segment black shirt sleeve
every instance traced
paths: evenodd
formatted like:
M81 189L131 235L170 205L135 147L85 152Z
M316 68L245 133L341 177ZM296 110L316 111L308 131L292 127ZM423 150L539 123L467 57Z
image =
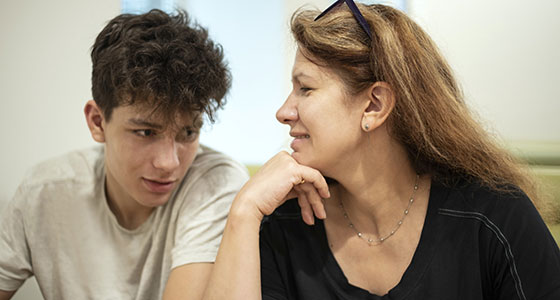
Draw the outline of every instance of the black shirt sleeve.
M524 193L520 192L511 195L502 195L496 202L496 209L503 212L494 214L484 221L485 225L494 235L494 240L488 244L495 245L491 249L488 272L492 274L495 299L560 299L560 251L556 243L542 219L530 200Z
M288 299L285 286L277 264L277 257L275 254L279 249L274 250L274 247L279 245L272 245L270 233L270 224L266 217L261 227L260 242L261 279L262 299L265 300L281 300Z

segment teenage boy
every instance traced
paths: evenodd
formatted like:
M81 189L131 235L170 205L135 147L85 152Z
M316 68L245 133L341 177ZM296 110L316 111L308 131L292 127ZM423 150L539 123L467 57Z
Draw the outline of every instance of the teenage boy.
M185 11L172 16L158 10L140 15L121 15L111 20L98 36L92 49L92 92L94 100L87 101L84 112L93 139L103 145L83 151L79 151L39 164L26 177L0 219L0 299L9 299L28 277L35 276L45 299L174 299L199 299L203 292L217 252L231 201L248 177L245 168L225 156L199 144L199 132L204 115L211 121L217 109L222 107L231 80L220 46L209 40L206 29L191 25Z

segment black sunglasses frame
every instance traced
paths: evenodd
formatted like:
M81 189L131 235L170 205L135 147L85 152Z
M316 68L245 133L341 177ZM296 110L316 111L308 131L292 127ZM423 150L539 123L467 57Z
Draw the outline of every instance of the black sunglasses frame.
M354 16L357 21L370 38L370 39L374 39L373 38L371 31L367 22L356 5L353 0L338 0L326 9L319 15L313 20L315 21L319 19L325 15L330 11L336 7L340 6L341 4L345 2L350 9Z

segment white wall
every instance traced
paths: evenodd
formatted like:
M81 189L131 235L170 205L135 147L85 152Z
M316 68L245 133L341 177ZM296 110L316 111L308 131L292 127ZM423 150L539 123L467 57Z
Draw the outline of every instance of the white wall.
M91 64L89 57L90 48L97 34L107 21L118 13L120 8L119 2L114 0L81 1L65 0L47 1L29 0L0 1L0 35L3 39L0 43L0 97L2 105L0 112L0 126L3 130L0 162L0 204L10 198L26 170L38 161L77 148L92 144L82 112L85 101L91 98L90 85Z
M97 34L107 21L120 12L120 2L116 0L81 1L67 0L42 1L36 0L25 0L9 1L0 1L0 127L2 131L0 155L0 211L5 203L11 198L25 171L40 160L78 148L92 144L84 119L82 111L85 101L91 98L90 85L90 77L91 69L89 55L90 48ZM23 288L13 299L36 299L39 294L32 280L25 284Z
M560 76L560 1L546 0L523 1L519 0L472 0L468 1L456 0L410 0L411 14L428 32L444 52L463 86L467 99L487 123L489 127L507 140L560 141Z
M285 81L282 71L284 66L284 40L279 38L286 31L283 20L283 12L284 0L249 0L227 1L187 0L184 6L195 21L208 28L210 37L223 46L225 58L233 76L232 86L228 94L225 109L218 112L216 124L206 123L201 132L200 142L221 151L246 164L262 164L281 149L284 133L282 125L275 121L275 112L285 98L281 83ZM249 8L252 13L248 15Z

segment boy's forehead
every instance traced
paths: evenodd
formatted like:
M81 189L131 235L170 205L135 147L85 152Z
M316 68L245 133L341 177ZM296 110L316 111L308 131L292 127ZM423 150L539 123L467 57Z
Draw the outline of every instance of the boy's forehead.
M183 112L177 111L173 117L159 112L152 107L148 107L145 105L129 105L127 106L122 106L115 109L114 113L120 114L126 123L144 123L144 125L154 125L154 127L162 127L160 128L174 127L193 126L202 125L202 112Z

